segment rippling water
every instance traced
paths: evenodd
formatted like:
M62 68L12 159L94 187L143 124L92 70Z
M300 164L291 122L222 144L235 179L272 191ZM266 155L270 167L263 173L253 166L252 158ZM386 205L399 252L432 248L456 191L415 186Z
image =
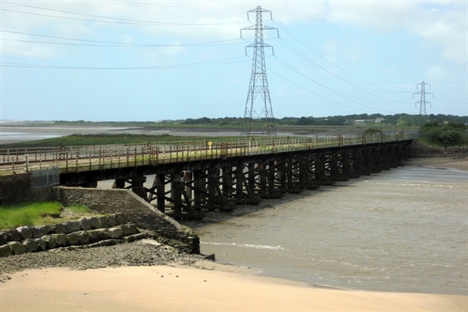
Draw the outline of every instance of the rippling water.
M306 191L298 195L286 195L282 200L265 200L258 206L241 206L231 213L209 212L203 221L184 222L200 235L202 253L215 253L218 261L251 267L259 270L261 275L304 281L310 285L337 288L382 291L465 294L468 290L467 273L468 269L467 222L468 172L407 166L340 183L334 186L321 186L318 190Z

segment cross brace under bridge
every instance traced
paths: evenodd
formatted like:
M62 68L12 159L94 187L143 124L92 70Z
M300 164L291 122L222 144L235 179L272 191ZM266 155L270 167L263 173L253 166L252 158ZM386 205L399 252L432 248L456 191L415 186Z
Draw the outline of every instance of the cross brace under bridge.
M47 155L60 170L60 185L75 186L96 187L99 180L114 180L113 188L129 188L163 212L177 218L203 218L203 211L232 211L236 205L257 204L264 198L278 198L289 193L298 193L306 189L315 189L322 185L331 185L338 181L344 181L399 166L407 157L406 147L412 140L412 136L386 138L382 136L350 139L337 136L332 138L296 139L278 139L268 142L259 140L230 143L221 143L216 145L204 143L198 146L140 146L140 150L132 149L127 153L120 151L111 151L111 155L90 148L76 155L62 159L53 155L53 151L44 152L41 157L43 167L47 162ZM17 152L13 157L17 157L16 170L28 160L30 169L34 164L29 153ZM147 176L153 176L152 184L146 183Z

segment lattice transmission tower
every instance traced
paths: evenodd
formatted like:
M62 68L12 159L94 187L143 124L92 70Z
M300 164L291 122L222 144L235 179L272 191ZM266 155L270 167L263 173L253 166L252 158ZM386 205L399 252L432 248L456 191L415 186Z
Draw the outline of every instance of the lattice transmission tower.
M434 99L434 94L431 92L427 92L426 90L426 86L429 86L429 90L431 88L429 84L422 81L422 82L417 84L417 90L419 85L420 87L421 85L421 90L413 93L413 99L415 94L420 94L420 100L416 102L415 101L416 108L419 103L420 109L420 115L426 115L426 104L431 104L430 102L426 101L426 94L432 94Z
M246 46L246 55L247 53L247 48L253 48L252 70L244 114L244 123L242 131L243 135L249 136L253 133L266 134L269 136L276 136L276 132L274 122L274 118L269 89L266 71L265 55L264 50L265 47L271 48L274 55L273 47L264 43L263 30L276 30L279 36L278 28L263 25L263 13L269 13L272 20L272 15L271 11L263 9L259 5L257 8L247 12L248 21L251 13L256 13L256 21L254 25L241 29L240 34L244 30L255 30L255 36L254 43ZM255 102L260 97L262 102L255 107Z

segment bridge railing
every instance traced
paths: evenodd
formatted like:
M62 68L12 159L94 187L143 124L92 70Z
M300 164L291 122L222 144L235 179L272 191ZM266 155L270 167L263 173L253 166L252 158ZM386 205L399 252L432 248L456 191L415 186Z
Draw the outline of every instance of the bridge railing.
M413 139L417 132L395 132L386 134L378 133L365 135L361 134L316 136L306 137L282 137L270 138L266 137L246 138L238 138L219 142L199 141L176 144L150 144L124 145L87 146L65 147L30 148L0 149L0 175L5 175L43 169L51 167L58 167L61 173L111 169L116 168L135 167L149 165L155 166L161 164L245 156L319 149L337 147L354 146L379 143L397 142L403 140Z

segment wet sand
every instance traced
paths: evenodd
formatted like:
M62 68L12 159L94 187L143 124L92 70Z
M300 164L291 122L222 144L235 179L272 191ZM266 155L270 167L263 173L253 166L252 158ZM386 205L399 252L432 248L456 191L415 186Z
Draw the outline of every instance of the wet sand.
M177 267L165 266L109 268L81 271L59 268L25 271L9 275L11 279L0 284L0 311L182 311L342 311L467 311L468 296L353 291L312 288L296 282L255 276L240 269L240 272L229 272L234 268L223 269L221 265L214 264L206 269L190 267Z
M468 159L463 159L448 157L431 157L427 158L415 158L405 162L406 165L421 166L444 169L455 169L459 170L468 171Z

